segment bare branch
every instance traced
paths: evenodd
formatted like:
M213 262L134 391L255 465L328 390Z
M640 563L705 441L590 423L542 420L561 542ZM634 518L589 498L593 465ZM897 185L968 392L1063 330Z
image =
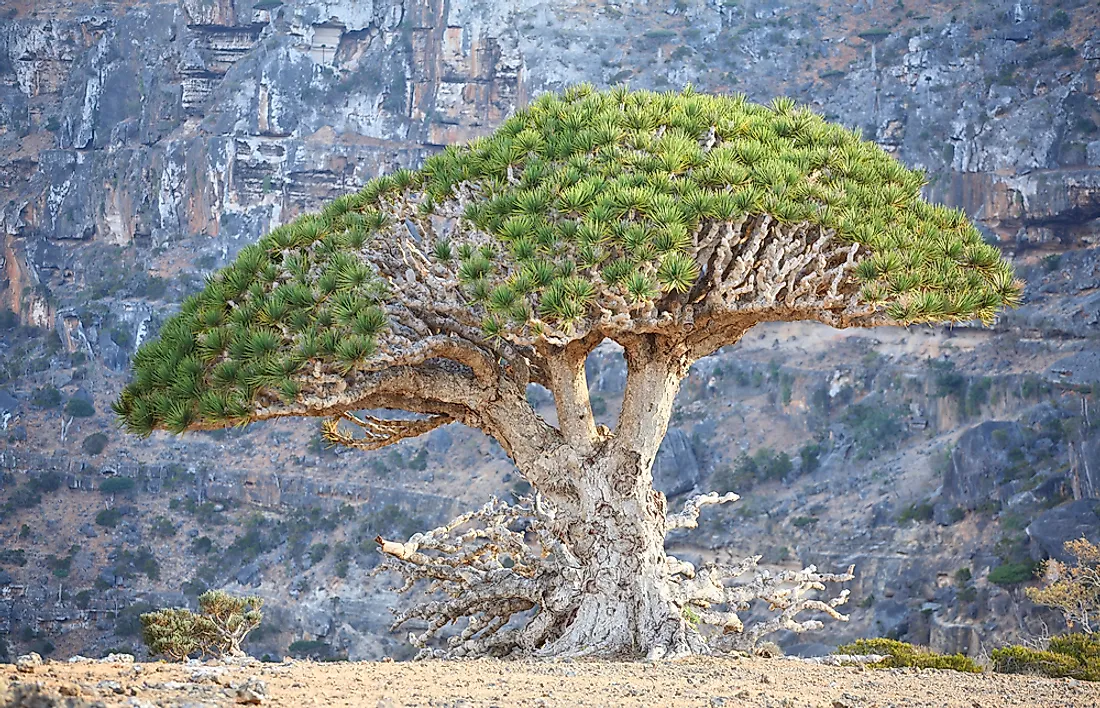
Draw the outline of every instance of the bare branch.
M706 494L701 494L691 498L685 502L684 509L679 513L666 516L666 532L676 529L685 528L696 528L698 524L698 518L702 506L728 503L737 501L741 497L733 492L721 495L714 491Z

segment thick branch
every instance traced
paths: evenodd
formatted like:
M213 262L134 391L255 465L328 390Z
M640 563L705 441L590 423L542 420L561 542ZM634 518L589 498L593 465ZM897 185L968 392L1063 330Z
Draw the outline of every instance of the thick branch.
M652 334L622 339L627 366L627 377L622 406L616 432L616 445L625 454L636 455L642 468L648 471L666 432L675 397L688 366L683 347L668 338Z
M427 433L436 428L454 421L450 416L440 415L418 420L404 420L382 419L371 416L357 416L347 411L338 416L324 421L321 427L321 433L324 440L333 445L337 444L361 450L375 450L400 441ZM339 425L342 420L347 420L360 427L364 432L363 437L358 438L342 430Z
M576 342L555 352L544 354L544 359L547 363L548 383L556 405L559 427L565 439L583 455L591 454L599 439L592 410L585 369L585 362L588 352L581 343Z

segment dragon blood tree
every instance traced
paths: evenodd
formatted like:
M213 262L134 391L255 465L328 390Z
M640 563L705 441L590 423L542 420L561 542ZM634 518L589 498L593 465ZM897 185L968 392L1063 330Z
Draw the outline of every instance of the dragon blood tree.
M701 505L734 501L737 495L702 494L673 515L652 485L651 468L668 423L677 389L693 362L737 341L757 322L814 320L838 327L982 320L1017 301L1021 290L1012 269L959 212L921 200L922 178L872 144L784 98L764 107L736 97L579 88L543 95L484 139L442 150L417 171L400 170L264 236L218 273L134 356L134 375L115 408L132 433L210 429L287 416L321 416L327 440L370 451L456 421L480 430L499 442L537 493L514 507L495 501L440 528L402 542L378 539L387 564L405 574L405 589L429 580L435 599L398 615L396 626L413 619L428 625L414 640L425 655L577 655L665 657L748 646L769 631L817 629L821 621L796 617L805 609L846 620L836 609L848 594L818 601L811 592L852 576L807 569L773 574L756 568L757 558L696 568L665 553L664 537L671 529L695 526ZM584 371L586 356L606 338L621 344L629 371L616 429L595 424ZM546 387L556 402L557 426L542 420L527 400L531 383ZM747 627L737 615L760 599L776 614ZM461 631L429 644L452 621ZM361 411L404 411L377 418Z

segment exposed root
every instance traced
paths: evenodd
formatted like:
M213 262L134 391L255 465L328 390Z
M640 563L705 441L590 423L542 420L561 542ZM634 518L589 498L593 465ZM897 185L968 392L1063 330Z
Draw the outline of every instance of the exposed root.
M600 605L600 599L584 592L580 562L560 540L563 521L545 502L526 499L514 506L494 499L478 510L464 514L446 525L401 542L376 539L386 559L378 570L394 570L405 578L400 591L408 591L423 579L432 598L396 615L392 630L414 621L424 629L408 635L420 658L610 655L622 649L630 612L610 622L600 614L622 605ZM670 607L680 611L654 623L641 651L650 659L670 659L692 654L751 650L763 636L781 630L804 632L823 628L820 614L842 622L849 618L835 609L848 600L847 589L829 600L816 599L826 584L852 580L853 567L842 573L821 573L814 567L774 572L759 567L759 555L731 564L707 564L699 568L668 555L666 573L649 584L671 599ZM696 527L701 506L736 501L738 495L710 493L689 500L680 513L667 515L666 530ZM760 600L776 615L746 626L740 617ZM454 623L458 630L444 637L443 629ZM803 612L818 614L801 620Z
M411 620L421 620L428 625L422 633L409 635L410 642L420 650L416 658L443 657L507 656L532 653L560 634L580 598L575 568L576 562L549 530L554 518L529 499L513 507L494 498L480 509L458 517L446 525L412 537L405 543L377 539L381 552L389 558L377 570L395 570L405 578L400 592L410 590L419 580L429 581L428 591L444 597L397 614L391 629L396 629ZM445 639L445 648L428 646L446 626L466 617L466 627ZM521 628L507 627L515 614L532 610L533 614Z

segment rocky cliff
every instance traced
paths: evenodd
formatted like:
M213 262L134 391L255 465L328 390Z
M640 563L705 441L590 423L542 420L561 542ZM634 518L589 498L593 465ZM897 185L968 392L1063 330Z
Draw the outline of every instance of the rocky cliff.
M533 96L577 82L744 93L756 101L786 94L853 128L929 174L928 197L962 207L1015 261L1028 282L1026 304L993 327L837 332L814 326L778 326L751 332L743 343L699 364L685 388L656 473L666 492L729 486L746 498L682 540L677 556L762 552L771 563L856 564L851 624L791 648L811 652L851 635L890 634L975 653L1055 619L1023 601L1019 584L990 582L989 570L1059 553L1061 540L1100 529L1100 435L1091 408L1100 379L1100 10L1095 3L872 0L784 4L773 0L684 0L596 2L455 0L189 0L98 3L13 0L0 9L0 461L7 500L0 523L0 629L14 645L90 653L133 641L133 618L143 607L184 600L205 586L251 589L270 598L271 631L256 639L255 651L341 652L357 657L399 652L400 640L385 631L387 582L370 578L372 534L410 532L489 497L524 489L497 446L454 425L388 451L355 456L322 450L309 423L271 425L192 438L126 439L113 428L107 405L124 381L128 356L204 277L269 228L396 167L415 165L442 145L484 134ZM622 385L622 358L608 349L589 362L597 410L610 422Z

